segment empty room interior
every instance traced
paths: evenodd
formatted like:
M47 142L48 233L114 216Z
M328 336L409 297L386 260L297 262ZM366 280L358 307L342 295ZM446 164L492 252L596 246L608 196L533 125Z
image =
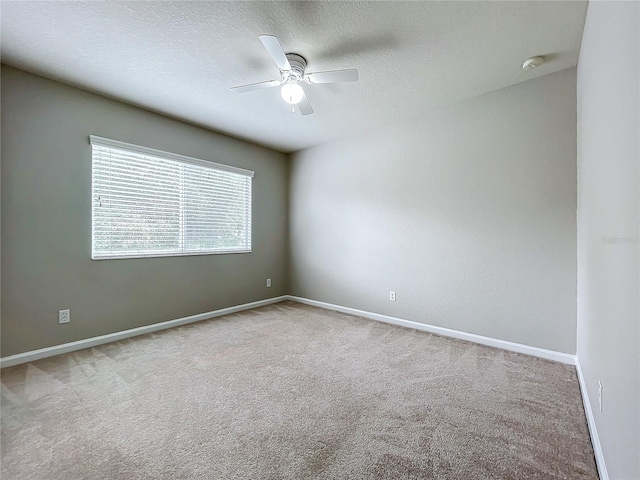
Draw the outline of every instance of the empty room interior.
M8 480L143 479L583 479L640 480L640 1L246 1L55 1L0 1L1 38L1 298L1 477Z

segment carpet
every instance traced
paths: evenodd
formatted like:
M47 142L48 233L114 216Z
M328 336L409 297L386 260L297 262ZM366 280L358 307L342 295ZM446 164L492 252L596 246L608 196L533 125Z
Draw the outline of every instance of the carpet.
M2 479L13 479L589 479L598 478L574 367L291 302L285 302L9 368L2 370Z

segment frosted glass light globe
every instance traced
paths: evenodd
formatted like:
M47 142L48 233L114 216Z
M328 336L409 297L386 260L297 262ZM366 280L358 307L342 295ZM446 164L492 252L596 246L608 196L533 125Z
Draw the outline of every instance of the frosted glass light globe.
M302 87L296 83L287 83L282 86L281 93L282 98L288 103L294 105L300 102L304 94Z

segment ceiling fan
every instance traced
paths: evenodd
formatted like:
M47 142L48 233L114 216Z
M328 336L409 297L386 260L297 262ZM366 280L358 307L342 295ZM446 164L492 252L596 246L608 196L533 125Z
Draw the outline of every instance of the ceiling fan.
M349 69L310 73L305 73L307 63L305 58L295 53L285 53L277 37L272 35L260 35L259 38L280 71L281 79L233 87L230 90L239 93L244 93L256 90L281 86L281 95L284 101L292 105L293 110L297 104L299 110L302 115L308 115L314 112L302 86L303 83L312 84L354 82L358 80L358 69Z

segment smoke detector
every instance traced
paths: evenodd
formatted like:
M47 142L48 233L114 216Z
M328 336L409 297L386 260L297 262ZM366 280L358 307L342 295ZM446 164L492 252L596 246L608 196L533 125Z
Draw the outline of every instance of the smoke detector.
M531 70L543 64L545 59L541 56L534 56L536 57L531 57L525 60L522 65L522 69L525 70Z

